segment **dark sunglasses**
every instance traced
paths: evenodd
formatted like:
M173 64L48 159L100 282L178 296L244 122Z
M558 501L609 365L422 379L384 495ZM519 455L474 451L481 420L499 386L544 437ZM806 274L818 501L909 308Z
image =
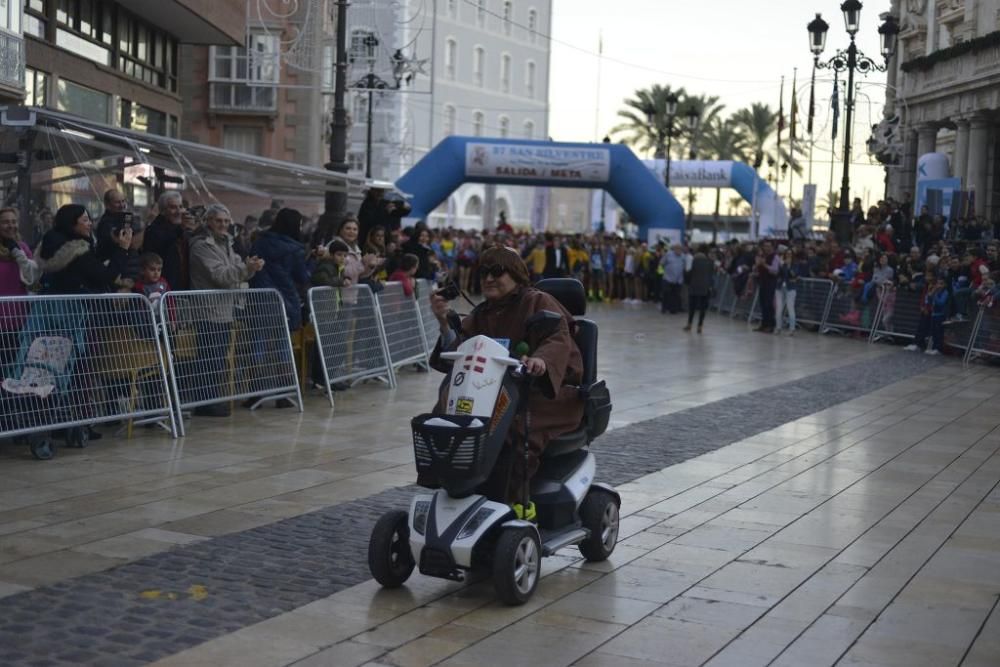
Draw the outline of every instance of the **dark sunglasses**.
M483 277L489 276L495 279L499 278L507 272L507 269L499 265L494 265L490 266L484 266L480 267L479 272L480 276Z

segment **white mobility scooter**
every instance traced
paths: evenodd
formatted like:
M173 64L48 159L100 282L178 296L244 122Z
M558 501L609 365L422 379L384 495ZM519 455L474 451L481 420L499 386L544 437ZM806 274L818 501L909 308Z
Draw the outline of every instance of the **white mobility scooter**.
M498 598L511 606L527 602L538 584L541 558L574 544L588 561L602 561L613 552L618 538L620 497L612 487L595 482L595 456L586 447L606 429L612 407L605 383L596 381L597 326L582 317L587 303L581 283L570 278L540 281L536 287L555 296L575 318L575 338L583 358L583 381L578 389L586 411L580 427L549 442L528 492L537 512L534 521L522 520L503 499L481 495L517 414L523 414L527 432L531 428L526 399L532 379L503 344L482 335L465 341L457 350L440 355L451 362L445 413L420 415L411 421L417 470L440 488L414 496L408 512L400 510L386 512L374 526L369 545L369 567L374 578L386 588L400 587L416 567L425 575L463 582L472 571L492 577ZM527 325L534 341L555 332L562 315L545 310L532 316Z

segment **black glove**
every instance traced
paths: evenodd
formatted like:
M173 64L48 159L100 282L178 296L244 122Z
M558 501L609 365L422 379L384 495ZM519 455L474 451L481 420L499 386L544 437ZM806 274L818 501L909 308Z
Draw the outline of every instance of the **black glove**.
M19 249L20 247L15 239L11 238L2 238L0 241L5 248L9 251L13 252L15 249Z

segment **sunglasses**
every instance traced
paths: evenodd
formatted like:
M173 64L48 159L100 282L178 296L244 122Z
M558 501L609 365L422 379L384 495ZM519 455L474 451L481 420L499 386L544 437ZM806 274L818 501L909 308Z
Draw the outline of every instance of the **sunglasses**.
M480 267L479 271L480 277L484 277L489 276L495 279L499 278L507 272L506 268L499 265L494 265L490 266L486 266Z

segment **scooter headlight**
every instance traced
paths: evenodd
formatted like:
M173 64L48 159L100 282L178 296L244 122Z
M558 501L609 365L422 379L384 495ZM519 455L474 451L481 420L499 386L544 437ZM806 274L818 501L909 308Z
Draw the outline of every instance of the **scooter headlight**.
M482 525L494 512L492 508L483 507L478 510L466 523L456 538L460 540L470 537L476 533Z
M423 535L425 534L427 519L431 503L428 501L419 501L415 503L413 514L413 525L414 529L418 534Z

